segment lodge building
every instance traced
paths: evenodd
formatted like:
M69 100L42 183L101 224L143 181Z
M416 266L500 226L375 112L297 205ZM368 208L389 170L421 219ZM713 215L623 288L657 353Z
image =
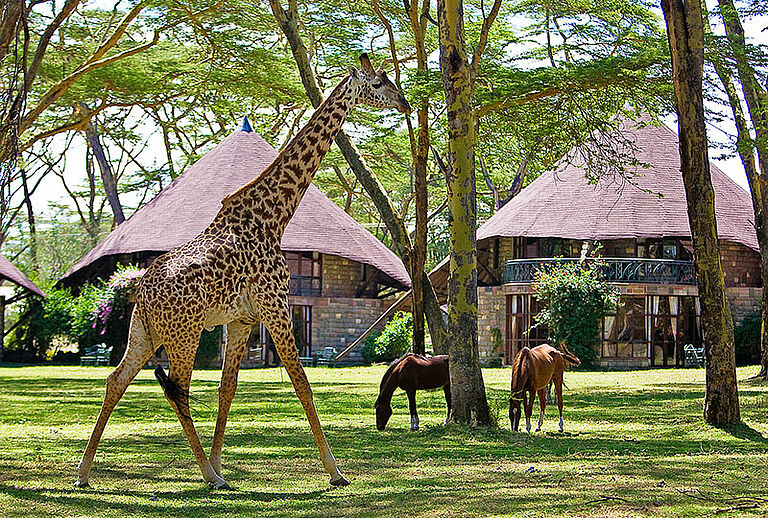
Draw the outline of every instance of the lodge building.
M677 134L665 126L626 122L619 131L635 147L638 164L630 184L607 176L594 185L588 185L578 158L538 177L478 229L479 327L480 355L484 363L499 358L508 365L522 346L533 346L547 341L547 330L534 325L533 317L541 309L532 291L533 272L540 264L578 259L584 242L601 243L608 281L619 290L621 302L615 313L604 318L598 362L605 367L622 368L682 366L685 344L702 345L703 339L686 200L680 169ZM762 287L759 255L750 196L714 165L710 165L727 296L736 322L760 303ZM438 283L445 283L446 274L435 272Z

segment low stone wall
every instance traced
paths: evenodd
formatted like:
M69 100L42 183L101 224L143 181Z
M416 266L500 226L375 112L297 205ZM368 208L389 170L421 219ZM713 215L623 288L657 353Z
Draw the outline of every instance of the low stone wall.
M361 334L392 304L393 300L344 298L330 298L321 297L312 299L312 353L316 354L326 347L334 347L340 352L356 339ZM350 363L362 363L362 358L359 351L360 347L357 347L344 359ZM384 323L380 326L383 330Z
M504 344L506 313L506 297L501 286L495 287L478 287L478 343L480 364L485 365L503 357L504 351Z
M762 297L762 288L750 287L726 287L726 296L730 305L734 323L738 323L750 312L758 308Z

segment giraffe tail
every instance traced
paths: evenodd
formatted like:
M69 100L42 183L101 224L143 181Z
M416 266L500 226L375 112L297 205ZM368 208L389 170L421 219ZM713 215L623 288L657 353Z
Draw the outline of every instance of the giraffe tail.
M163 390L167 398L175 403L181 416L186 419L191 420L191 417L182 413L181 410L185 404L188 408L189 395L188 391L186 391L175 381L169 378L162 367L159 364L154 371L155 377Z

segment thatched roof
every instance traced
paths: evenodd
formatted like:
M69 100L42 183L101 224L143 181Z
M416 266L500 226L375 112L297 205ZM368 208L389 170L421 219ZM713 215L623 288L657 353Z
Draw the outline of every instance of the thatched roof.
M625 238L658 238L671 237L690 238L686 198L681 174L677 134L666 126L640 126L628 120L621 130L624 136L635 143L638 162L650 165L648 169L641 167L636 168L635 186L618 182L613 178L603 178L595 187L584 180L584 170L576 165L565 165L542 175L524 189L478 229L477 240L505 236L550 237L591 240L603 240ZM719 239L742 244L758 251L753 212L750 195L711 163L711 174L714 190Z
M271 163L278 153L257 134L252 131L246 120L242 129L232 133L112 232L67 272L59 281L65 283L75 277L80 277L83 271L107 257L144 252L165 252L192 239L210 223L218 212L224 197L249 182ZM391 278L395 284L405 287L410 285L406 269L396 255L328 198L315 185L310 185L293 218L287 226L281 245L284 251L313 251L340 256L373 266Z
M6 258L0 254L0 278L9 280L18 285L23 287L31 292L44 297L45 295L42 290L38 287L29 279L14 265Z

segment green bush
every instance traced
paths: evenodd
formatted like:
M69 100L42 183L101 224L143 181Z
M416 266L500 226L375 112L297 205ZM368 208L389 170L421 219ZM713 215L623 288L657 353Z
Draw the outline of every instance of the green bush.
M413 330L413 318L410 313L402 312L397 312L392 319L388 322L383 331L376 336L369 336L366 340L361 352L365 361L369 363L374 362L390 362L402 356L411 346Z
M737 324L734 329L735 346L736 362L738 366L760 364L761 360L761 329L762 325L761 318L761 310L758 309L747 314L742 321Z
M533 286L534 293L538 301L545 303L545 308L536 317L536 322L547 326L554 344L564 341L569 349L586 365L594 363L599 349L601 324L603 317L613 309L618 302L618 293L602 278L601 271L602 265L599 260L595 260L586 267L577 262L563 262L536 270Z
M195 361L196 367L211 367L214 361L220 355L220 345L223 326L216 326L212 331L203 330L201 335L199 347L197 351Z
M383 333L379 330L374 330L366 337L360 350L363 361L367 364L370 364L376 361L376 341L378 337Z

